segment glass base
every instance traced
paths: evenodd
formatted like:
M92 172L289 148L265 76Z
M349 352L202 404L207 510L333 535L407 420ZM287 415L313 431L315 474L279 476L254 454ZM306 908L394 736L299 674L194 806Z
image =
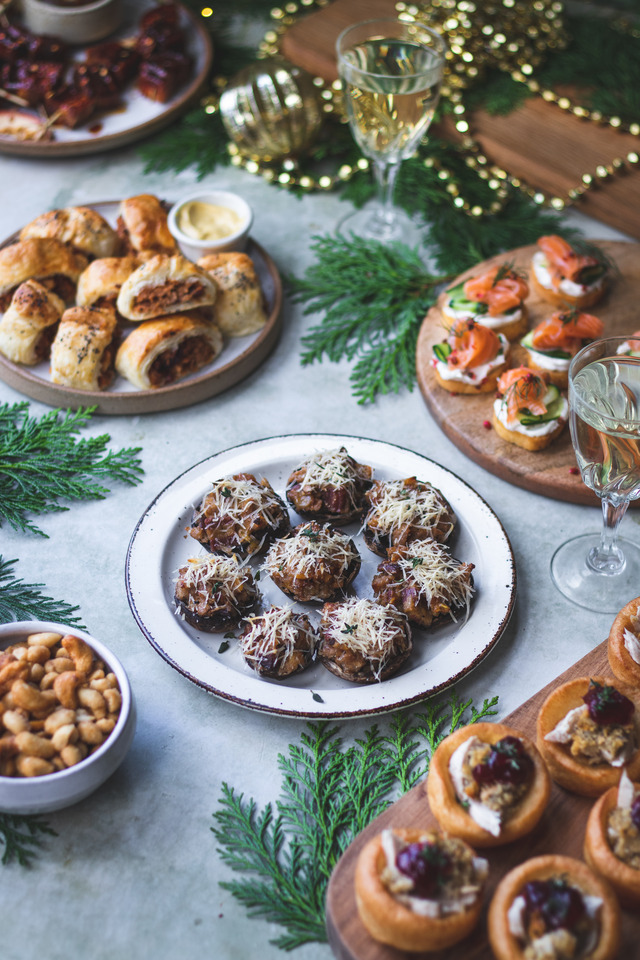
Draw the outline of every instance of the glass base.
M619 573L605 568L600 572L595 570L588 560L590 551L600 545L600 534L593 533L579 536L564 543L556 551L551 560L551 579L559 591L572 602L587 609L604 613L616 613L630 600L637 596L640 591L640 548L630 541L618 538L617 545L625 561ZM614 558L613 566L617 566Z
M385 244L399 241L411 247L418 247L424 244L425 225L420 226L408 216L402 208L393 207L390 211L386 210L377 201L371 201L363 207L347 214L337 223L336 232L345 236L352 234L363 239L376 241Z

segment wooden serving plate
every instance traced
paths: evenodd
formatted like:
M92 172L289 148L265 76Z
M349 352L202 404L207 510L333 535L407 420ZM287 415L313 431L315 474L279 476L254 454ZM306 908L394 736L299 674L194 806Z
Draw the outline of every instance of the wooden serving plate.
M432 345L446 338L440 307L446 298L444 291L424 320L419 335L416 354L416 369L419 386L432 416L455 445L472 460L504 480L531 491L564 501L589 505L599 503L598 498L584 485L578 471L568 428L545 450L531 452L502 440L490 426L494 394L458 395L446 391L437 384L432 365ZM588 310L604 321L606 335L625 335L640 329L638 299L640 295L640 248L637 244L615 241L602 241L597 244L617 266L619 273L605 298ZM528 275L531 258L536 249L534 244L495 256L465 272L451 286L497 263L512 263L517 270ZM531 328L555 310L532 290L526 302ZM527 351L514 344L511 366L526 363Z
M378 943L368 933L359 919L354 894L354 871L359 852L369 839L387 827L415 827L428 829L437 825L429 807L423 782L416 786L371 823L349 846L335 867L328 887L326 908L328 940L337 960L405 960L409 956L429 958L433 960L490 960L493 956L486 936L486 916L487 906L498 882L506 872L525 859L543 854L556 853L582 859L582 847L587 817L594 800L573 795L553 784L549 805L539 824L531 834L512 844L478 852L489 860L490 868L484 908L480 923L469 937L454 947L435 953L408 954ZM580 676L602 675L611 676L607 660L607 640L606 640L505 718L504 722L527 734L535 740L536 719L540 706L549 693L560 684ZM619 957L628 960L638 957L638 945L640 941L640 918L639 914L624 911L622 923L622 938Z

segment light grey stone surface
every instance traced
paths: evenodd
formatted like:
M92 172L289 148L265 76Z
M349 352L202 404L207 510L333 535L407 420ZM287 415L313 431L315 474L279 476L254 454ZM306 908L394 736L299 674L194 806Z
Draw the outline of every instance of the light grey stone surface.
M348 365L323 363L303 368L299 361L301 335L319 318L302 316L302 309L285 300L281 341L262 367L242 384L196 407L156 415L96 417L86 435L109 433L113 449L141 445L145 479L134 488L116 485L104 501L73 505L70 510L38 519L48 539L15 533L5 523L0 530L0 552L5 559L18 559L15 574L28 583L42 582L48 595L78 605L87 628L115 651L127 669L137 699L139 719L133 746L123 766L99 793L75 807L47 817L57 832L29 871L14 864L0 869L0 957L4 960L122 960L195 960L203 957L245 960L274 960L283 954L269 942L280 930L267 922L247 919L244 910L218 884L231 876L220 861L210 829L224 780L261 806L279 797L278 753L299 740L304 722L251 712L207 695L171 669L143 638L130 612L124 585L125 556L134 525L152 499L178 474L209 455L233 445L279 434L315 431L353 435L395 442L436 460L468 482L495 509L511 540L517 564L517 604L510 624L493 653L459 686L459 695L477 700L497 694L502 717L607 636L611 618L574 607L557 594L547 572L554 548L566 538L600 526L599 510L554 501L511 486L469 461L433 423L418 391L382 397L373 406L359 407L350 394ZM145 176L134 150L65 161L0 159L3 237L47 208L153 192L172 200L194 188L194 174ZM255 208L254 238L270 252L282 272L301 275L313 260L309 238L331 230L346 208L336 196L314 195L300 200L242 171L225 168L201 184L240 191ZM594 238L620 238L618 233L574 213L567 218ZM293 954L300 960L329 960L329 947L311 944ZM344 722L343 737L358 736L371 721ZM627 517L622 533L637 541L640 536L636 519ZM25 399L0 382L0 403ZM48 408L31 401L30 412L38 416Z

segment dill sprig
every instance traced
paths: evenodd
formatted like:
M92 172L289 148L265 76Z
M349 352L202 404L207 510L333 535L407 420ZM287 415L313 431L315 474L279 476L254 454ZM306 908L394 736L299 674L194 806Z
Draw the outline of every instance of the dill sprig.
M361 831L393 802L394 795L406 792L427 774L431 754L443 737L465 723L496 715L497 696L486 700L478 711L469 700L463 703L453 691L448 700L427 704L424 712L395 715L385 733L375 725L349 746L343 743L339 728L324 721L308 724L299 744L289 744L287 755L278 755L278 766L282 776L281 798L259 810L253 799L246 800L225 782L212 830L219 845L221 860L234 871L250 876L220 883L247 909L249 917L262 917L285 928L285 932L272 942L288 951L308 942L325 942L325 897L330 875L342 853ZM463 719L470 712L470 721Z
M43 835L57 836L57 832L37 815L21 815L0 813L0 847L4 847L1 863L5 866L14 861L23 866L30 866L33 858L36 854L35 848L42 846Z
M302 337L303 351L301 359L304 366L326 357L331 361L359 358L351 376L354 392L361 403L371 400L377 392L397 390L401 384L411 388L414 382L415 344L421 321L435 300L435 285L443 280L428 273L417 251L403 244L386 245L376 241L368 241L352 235L348 237L314 237L310 248L317 255L317 262L311 266L303 279L288 278L293 300L306 302L304 315L324 311L324 318Z
M70 626L85 627L75 613L80 608L61 601L57 601L41 593L42 583L26 584L23 580L14 578L12 568L17 563L16 559L6 561L0 553L0 623L32 619L58 622Z
M38 418L28 416L28 402L0 405L0 526L4 518L16 531L29 532L46 537L45 533L27 519L27 514L43 514L68 510L59 500L73 501L103 499L111 491L97 482L97 478L107 478L132 485L140 481L143 470L136 455L141 448L123 449L117 452L106 451L109 435L77 440L75 436L89 421L95 407L82 408L74 412L54 410Z

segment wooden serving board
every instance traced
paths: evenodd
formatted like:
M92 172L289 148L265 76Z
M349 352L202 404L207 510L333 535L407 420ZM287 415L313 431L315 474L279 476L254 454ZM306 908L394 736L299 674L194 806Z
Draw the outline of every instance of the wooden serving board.
M566 197L571 189L579 186L583 174L595 175L597 167L610 165L613 160L638 152L638 138L605 125L601 126L577 118L540 98L532 98L505 116L492 116L480 109L471 116L472 133L489 159L529 185L550 195ZM337 78L335 43L340 32L352 23L373 18L396 15L395 0L334 0L330 4L296 21L282 36L281 51L288 60L330 83ZM610 178L585 194L579 203L580 211L640 240L640 171L628 166L624 174ZM449 121L433 127L434 135L457 141L461 139ZM559 93L572 97L573 91L563 90Z
M586 821L594 800L573 795L553 784L549 805L536 829L529 835L510 845L477 851L489 860L490 868L484 908L479 925L468 938L448 950L435 953L409 954L378 943L368 933L359 919L354 895L354 869L360 850L371 837L388 827L414 827L427 829L438 826L429 808L423 782L412 789L377 818L354 840L337 863L328 886L326 909L328 940L337 960L407 960L408 955L433 960L491 960L493 954L487 941L486 926L487 906L498 882L506 872L525 859L544 854L555 853L581 858ZM540 706L550 692L560 684L580 676L609 675L606 640L512 713L503 721L535 739L536 719ZM640 918L639 914L624 911L623 915L620 960L636 960L640 955Z
M419 386L432 416L454 444L473 460L502 479L531 491L564 501L590 505L598 503L598 499L583 483L577 469L568 426L548 448L533 453L501 439L490 426L494 394L458 395L446 391L437 384L432 365L432 345L446 338L440 307L447 295L443 292L424 320L419 335L416 354L416 369ZM604 321L606 335L625 335L640 329L638 302L640 298L640 245L616 241L602 241L597 244L617 266L619 273L604 300L588 310ZM496 263L512 263L517 270L528 275L532 254L537 249L535 245L520 248L494 257L463 273L450 287ZM532 291L526 303L531 328L555 309ZM513 346L512 367L526 362L527 352L517 344Z

